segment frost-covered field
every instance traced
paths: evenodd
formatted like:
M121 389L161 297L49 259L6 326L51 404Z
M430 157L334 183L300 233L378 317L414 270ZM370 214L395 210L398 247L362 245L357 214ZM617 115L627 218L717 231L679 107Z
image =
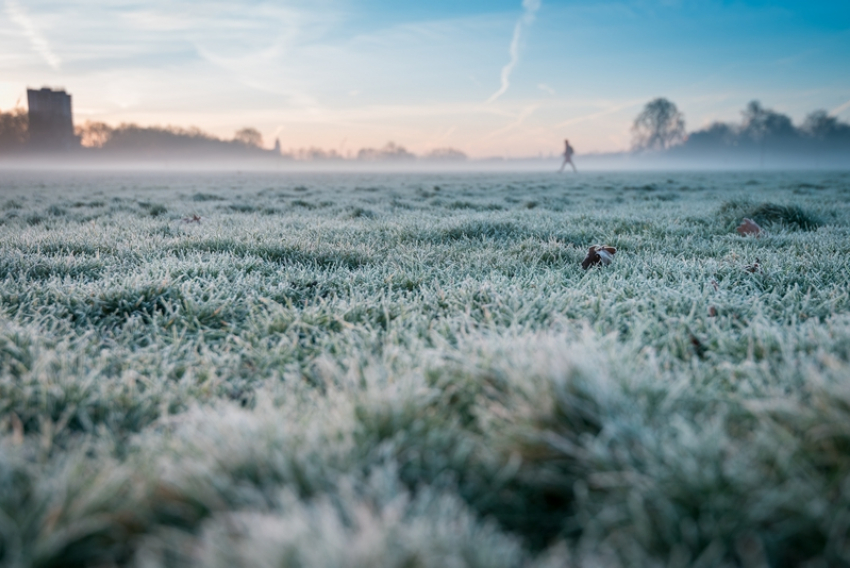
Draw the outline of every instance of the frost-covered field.
M5 566L300 566L304 567L733 566L834 566L850 564L850 177L843 173L494 175L476 174L42 174L6 172L0 174L0 559ZM612 266L584 271L578 266L592 243L618 247ZM764 238L740 237L733 229L747 215L769 230Z

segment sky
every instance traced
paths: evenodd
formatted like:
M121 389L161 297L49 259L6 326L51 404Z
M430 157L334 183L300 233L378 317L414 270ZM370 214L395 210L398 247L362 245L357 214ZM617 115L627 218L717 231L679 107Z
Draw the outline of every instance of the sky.
M823 109L850 122L850 1L598 0L431 0L427 2L372 0L203 1L199 0L0 0L0 111L26 104L26 88L63 87L73 96L74 122L101 121L112 124L196 126L224 139L246 125L259 129L268 147L279 137L283 149L317 147L347 153L393 141L417 153L450 146L475 157L517 157L558 155L567 137L578 153L622 151L630 147L632 122L646 102L661 95L673 101L684 114L688 130L696 130L716 120L738 122L745 104L754 99L800 123L812 110Z

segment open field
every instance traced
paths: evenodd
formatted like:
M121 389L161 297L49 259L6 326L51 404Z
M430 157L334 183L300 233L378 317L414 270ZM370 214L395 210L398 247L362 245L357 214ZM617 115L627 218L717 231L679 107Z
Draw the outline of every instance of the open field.
M798 566L850 565L850 173L503 174L43 174L0 171L0 563L6 566L294 566L313 567ZM579 267L589 245L604 243L618 248L612 266L584 271ZM743 216L753 217L769 231L762 237L741 237L733 230Z

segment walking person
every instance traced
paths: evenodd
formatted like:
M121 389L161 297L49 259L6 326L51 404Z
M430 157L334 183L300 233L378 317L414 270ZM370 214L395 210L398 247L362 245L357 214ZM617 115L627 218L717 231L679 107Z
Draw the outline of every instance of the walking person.
M563 172L566 165L569 163L576 174L577 170L572 160L572 157L574 153L574 150L569 143L568 139L564 139L565 147L563 155L564 160L559 170L559 174Z

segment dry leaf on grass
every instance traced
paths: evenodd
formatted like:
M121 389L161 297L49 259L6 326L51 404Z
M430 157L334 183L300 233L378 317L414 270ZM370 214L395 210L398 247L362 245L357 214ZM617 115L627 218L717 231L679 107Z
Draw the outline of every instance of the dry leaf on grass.
M743 268L747 271L751 273L755 273L760 271L760 259L756 258L755 262L753 264L747 265Z
M690 342L693 348L696 355L701 359L703 359L708 349L695 335L689 333Z
M764 232L762 228L753 220L748 218L744 218L741 223L736 230L741 236L753 235L751 236L760 236Z
M195 214L194 214L190 217L186 217L180 220L184 223L200 223L202 218L199 216Z
M581 265L583 269L586 269L597 264L605 266L610 265L616 252L616 248L606 245L595 245L590 247L586 258L582 261Z

